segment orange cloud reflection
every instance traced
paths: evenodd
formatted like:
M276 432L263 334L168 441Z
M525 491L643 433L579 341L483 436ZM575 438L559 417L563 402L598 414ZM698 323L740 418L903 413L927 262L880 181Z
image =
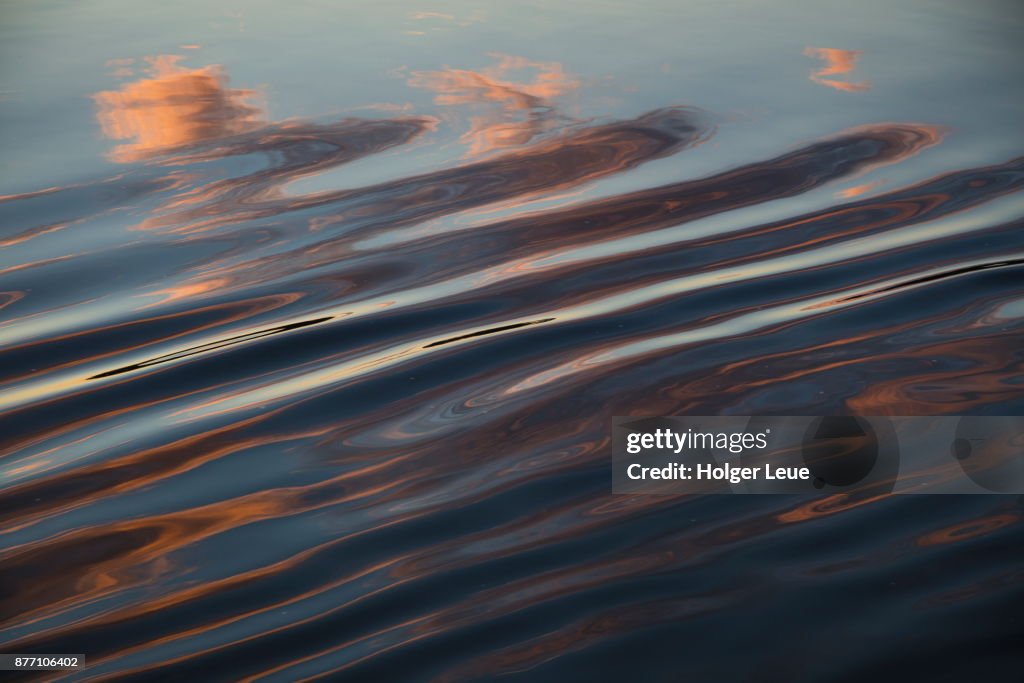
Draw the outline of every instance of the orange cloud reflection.
M837 192L836 194L838 197L847 199L857 197L865 194L881 186L883 182L879 180L850 187Z
M469 105L481 108L481 113L470 116L470 129L463 137L472 156L526 143L552 127L556 120L551 100L575 90L580 86L579 80L566 73L560 63L532 61L522 57L492 54L498 61L497 65L478 71L446 68L440 71L413 72L408 81L410 86L428 89L437 93L434 103L447 106ZM534 70L533 78L523 83L511 80L513 73Z
M848 74L855 70L857 60L862 53L861 51L830 48L822 48L806 47L803 55L824 60L824 65L812 72L810 78L813 82L843 91L852 92L867 91L870 87L870 81L863 81L854 83L835 79L830 77Z
M260 124L262 111L248 102L256 95L254 91L227 88L227 78L219 67L212 66L196 69L187 69L177 65L181 58L173 54L149 58L149 76L126 84L118 90L101 92L94 96L98 108L97 117L104 135L114 140L132 140L113 149L108 156L117 162L132 162L170 151L181 146L249 131Z

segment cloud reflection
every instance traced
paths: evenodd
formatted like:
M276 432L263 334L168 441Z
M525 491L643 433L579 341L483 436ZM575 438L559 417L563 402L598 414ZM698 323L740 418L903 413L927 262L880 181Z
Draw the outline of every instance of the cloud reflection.
M478 71L448 68L437 71L415 71L408 80L409 85L437 92L435 103L446 106L471 106L477 109L470 119L470 130L461 138L469 147L469 156L485 154L503 148L525 144L554 127L558 119L552 100L580 88L580 80L567 73L560 63L533 61L523 57L491 53L498 61L496 65ZM513 80L520 72L534 72L531 78Z
M97 106L97 117L104 135L114 140L131 140L113 149L108 156L113 160L124 163L138 161L195 143L250 131L260 125L262 110L251 103L256 91L228 88L226 74L217 66L189 69L179 66L180 55L162 55L149 59L149 76L126 84L118 90L100 92L94 96Z
M856 63L862 52L857 50L848 50L832 48L824 48L806 47L803 55L823 60L824 64L810 74L810 80L821 85L848 92L854 92L867 91L870 87L870 81L851 82L838 80L832 77L849 74L855 69Z

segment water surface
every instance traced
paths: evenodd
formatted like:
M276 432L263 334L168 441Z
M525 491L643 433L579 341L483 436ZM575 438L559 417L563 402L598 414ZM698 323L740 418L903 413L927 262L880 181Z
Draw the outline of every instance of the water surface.
M610 423L612 415L1016 415L1024 409L1024 149L1020 6L1011 2L324 2L108 2L8 2L0 16L0 651L86 654L89 666L72 679L435 681L716 680L987 680L1020 668L1021 499L1007 496L887 497L854 503L779 496L611 496Z

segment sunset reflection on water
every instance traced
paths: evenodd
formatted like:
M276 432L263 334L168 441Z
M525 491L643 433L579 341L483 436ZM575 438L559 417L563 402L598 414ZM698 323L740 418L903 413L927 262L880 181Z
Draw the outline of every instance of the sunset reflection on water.
M97 118L104 135L115 140L132 140L114 148L110 153L111 159L123 163L138 161L194 143L250 131L260 125L262 111L251 103L258 96L254 90L230 89L224 70L218 66L190 69L180 66L181 57L177 55L162 55L148 59L147 77L130 82L115 91L104 91L96 94Z
M826 681L836 676L993 680L1016 655L1020 500L1005 496L629 496L611 495L609 428L613 415L1019 415L1024 408L1024 212L1019 80L1021 14L1000 3L782 2L408 4L186 0L177 4L29 3L3 9L0 121L5 163L0 202L0 651L86 653L87 668L53 680L175 679L396 681L745 680Z

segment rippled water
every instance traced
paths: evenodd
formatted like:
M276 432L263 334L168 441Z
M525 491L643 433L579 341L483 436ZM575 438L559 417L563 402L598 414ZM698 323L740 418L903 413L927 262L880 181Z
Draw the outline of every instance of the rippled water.
M85 653L89 666L73 678L424 680L774 680L815 681L900 675L911 680L986 680L1021 667L1022 501L1010 496L891 497L853 503L779 496L611 496L610 417L679 414L1021 414L1024 409L1024 151L1020 5L1008 2L331 3L326 2L12 3L0 9L0 130L3 146L0 213L0 651Z

